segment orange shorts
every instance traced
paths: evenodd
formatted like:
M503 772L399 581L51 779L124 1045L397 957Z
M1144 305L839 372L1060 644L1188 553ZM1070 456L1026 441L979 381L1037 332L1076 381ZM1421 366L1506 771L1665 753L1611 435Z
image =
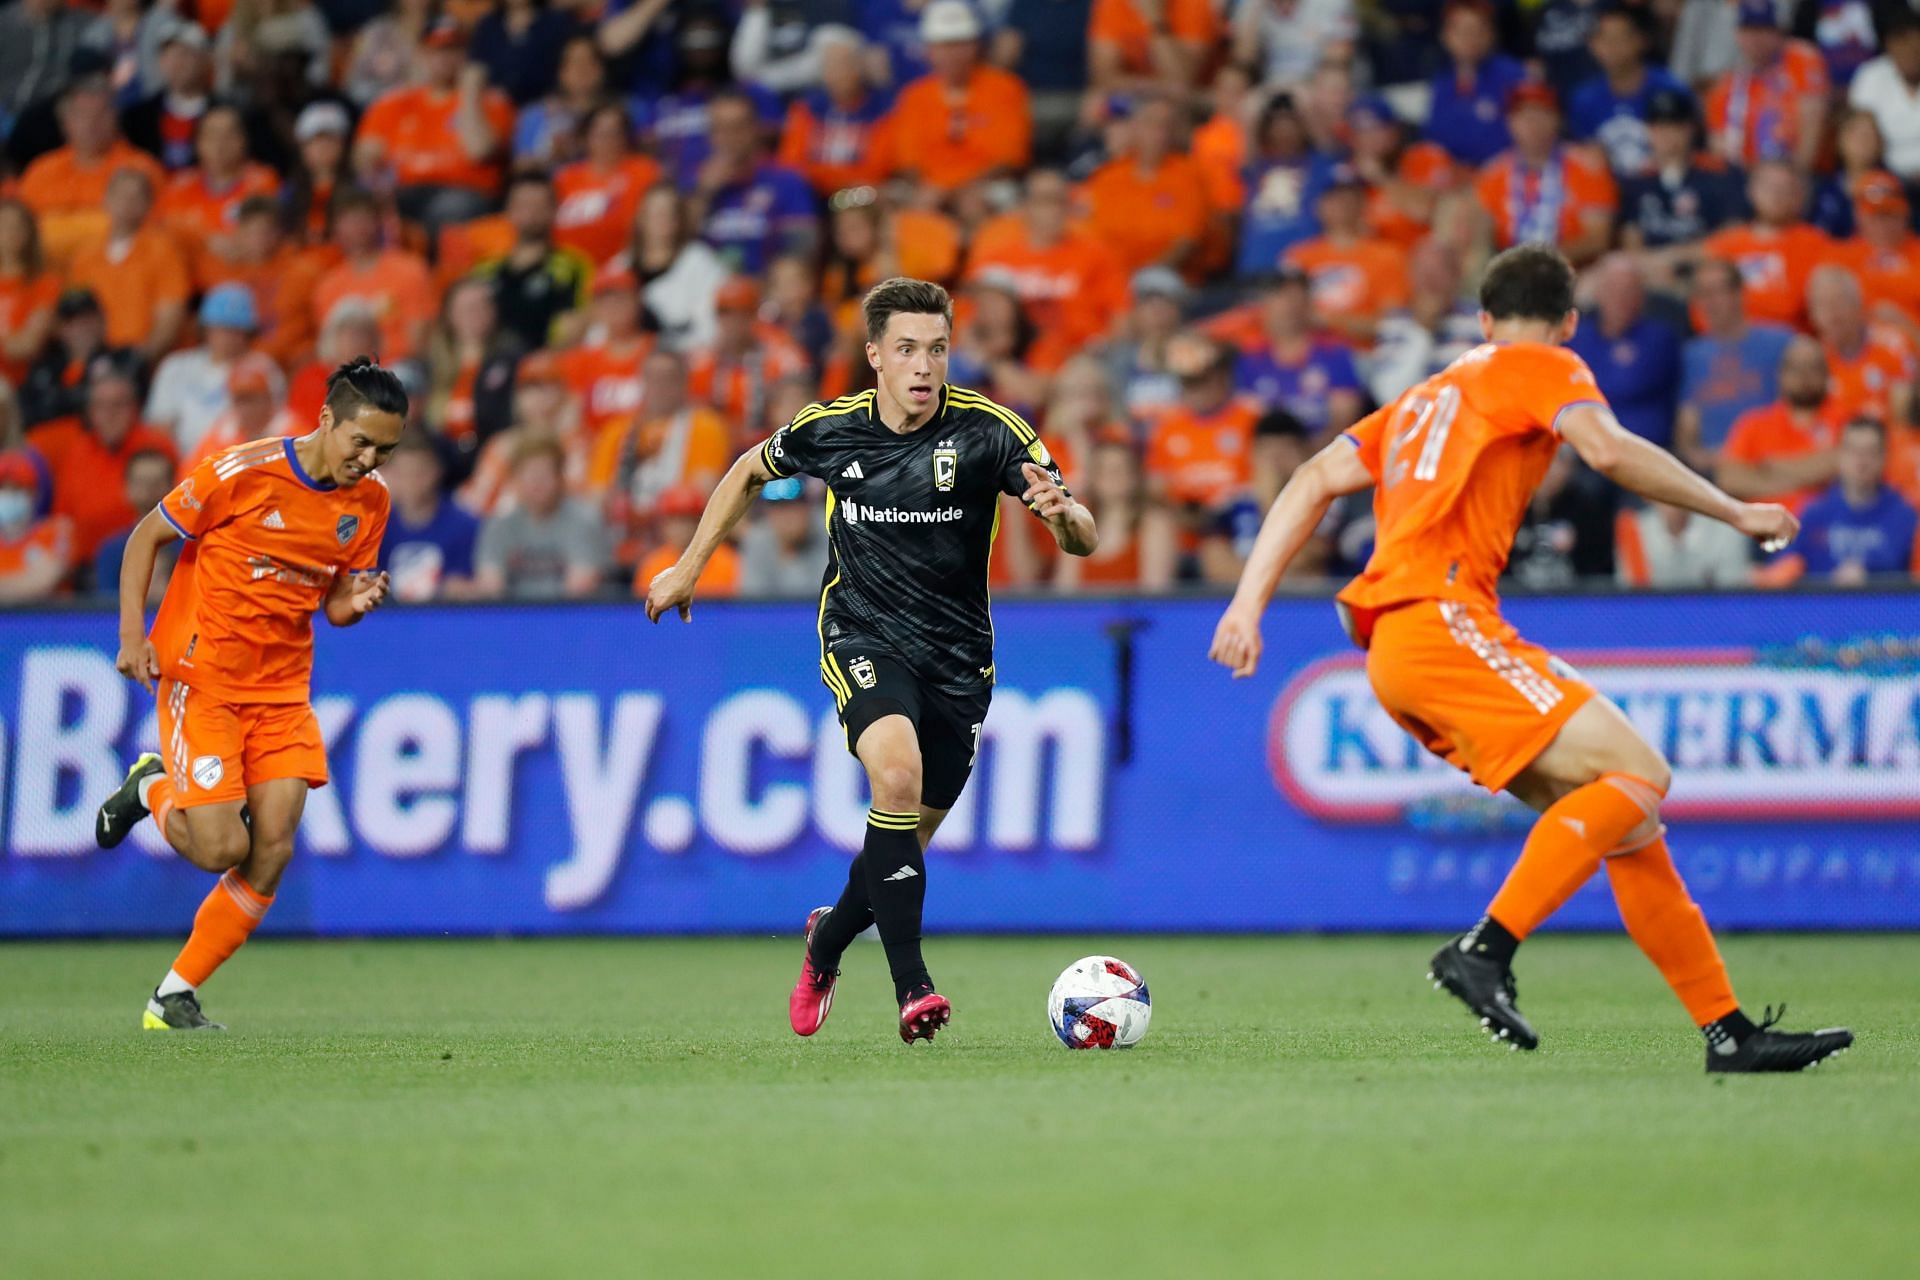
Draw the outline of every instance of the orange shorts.
M1525 640L1489 605L1449 600L1422 600L1382 613L1374 621L1366 665L1370 682L1387 713L1431 752L1464 771L1489 791L1500 792L1546 748L1573 713L1594 695L1594 690L1563 661Z
M245 799L249 786L279 779L300 778L313 787L325 786L328 777L324 745L315 714L308 703L236 704L220 701L165 677L158 682L159 736L178 808L186 808Z

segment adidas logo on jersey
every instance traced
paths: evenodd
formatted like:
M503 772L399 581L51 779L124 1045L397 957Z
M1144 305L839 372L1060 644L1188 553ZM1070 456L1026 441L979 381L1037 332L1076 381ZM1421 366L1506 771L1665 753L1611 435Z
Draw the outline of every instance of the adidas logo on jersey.
M864 473L859 462L856 460L849 463L840 474L841 478L848 479L864 479Z
M270 529L284 530L286 526L283 518L278 509L272 509L262 519L263 526Z

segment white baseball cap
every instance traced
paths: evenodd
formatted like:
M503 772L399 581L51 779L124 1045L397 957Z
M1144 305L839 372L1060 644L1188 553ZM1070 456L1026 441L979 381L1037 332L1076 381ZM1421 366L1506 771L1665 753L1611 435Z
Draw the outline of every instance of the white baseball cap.
M972 7L964 0L934 0L921 12L920 33L922 41L928 44L974 40L981 36L981 22Z
M315 137L327 134L345 136L351 132L351 123L347 111L340 104L329 101L313 102L303 109L297 118L294 129L296 142L303 143Z

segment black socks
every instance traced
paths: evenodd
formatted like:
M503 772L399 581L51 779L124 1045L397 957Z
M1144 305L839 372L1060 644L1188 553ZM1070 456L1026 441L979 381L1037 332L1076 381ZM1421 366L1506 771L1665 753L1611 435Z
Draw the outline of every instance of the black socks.
M1520 941L1507 929L1489 915L1483 917L1462 939L1460 949L1467 954L1488 958L1510 967Z
M932 986L921 953L921 929L926 880L924 855L917 836L918 813L881 811L877 807L870 810L863 849L857 862L864 863L871 913L888 960L898 1002L904 1003L909 993Z

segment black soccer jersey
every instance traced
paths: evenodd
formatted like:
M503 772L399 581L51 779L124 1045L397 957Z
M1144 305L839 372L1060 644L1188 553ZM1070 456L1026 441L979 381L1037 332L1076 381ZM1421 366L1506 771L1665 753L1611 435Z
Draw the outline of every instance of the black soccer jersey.
M885 645L935 688L957 693L974 692L992 685L994 660L987 572L1003 494L1022 495L1028 486L1021 465L1034 462L1062 484L1061 471L1035 433L1018 415L975 392L946 385L938 411L926 424L904 435L891 431L876 415L872 390L806 409L762 445L762 462L777 478L803 473L826 481L830 556L823 585L819 621L822 655L845 637L859 637Z

